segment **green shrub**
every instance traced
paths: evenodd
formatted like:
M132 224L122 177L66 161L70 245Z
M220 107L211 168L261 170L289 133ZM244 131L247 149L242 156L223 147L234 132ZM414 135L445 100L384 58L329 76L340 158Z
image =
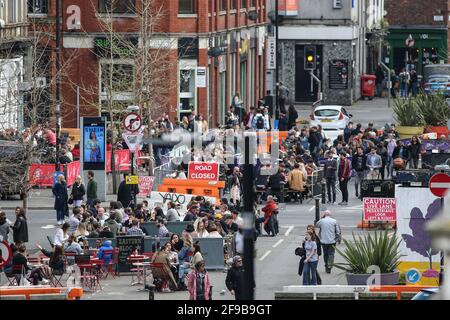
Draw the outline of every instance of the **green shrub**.
M406 99L398 98L394 100L393 110L394 114L395 121L396 120L400 126L416 126L420 127L425 125L424 117L419 107L414 98L408 98Z

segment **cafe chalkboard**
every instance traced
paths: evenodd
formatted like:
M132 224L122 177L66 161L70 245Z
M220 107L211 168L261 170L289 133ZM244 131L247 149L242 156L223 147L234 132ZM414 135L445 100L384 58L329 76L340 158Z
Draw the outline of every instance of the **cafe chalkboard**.
M347 89L348 87L348 60L330 60L329 63L330 67L329 68L329 88L332 89Z
M119 236L115 239L117 240L117 247L119 250L119 272L129 272L131 267L127 260L128 257L137 249L138 253L142 254L144 249L144 237L140 236Z

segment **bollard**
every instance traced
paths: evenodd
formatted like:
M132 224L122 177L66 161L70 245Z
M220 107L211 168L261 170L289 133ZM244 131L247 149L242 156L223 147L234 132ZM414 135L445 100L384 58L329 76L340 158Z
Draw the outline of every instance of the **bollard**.
M320 200L319 198L315 198L315 223L317 223L320 219Z
M322 204L325 204L326 202L326 184L324 180L323 179L321 184L322 188Z
M145 287L145 289L149 291L149 300L154 300L155 294L155 285L151 284L147 284Z

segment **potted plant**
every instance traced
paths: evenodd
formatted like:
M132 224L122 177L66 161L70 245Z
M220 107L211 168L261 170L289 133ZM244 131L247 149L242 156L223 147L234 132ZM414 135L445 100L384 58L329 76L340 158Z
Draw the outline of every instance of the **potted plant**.
M397 98L394 101L393 111L395 120L399 123L396 129L402 139L410 138L415 135L420 135L423 133L425 124L424 117L418 105L414 99L406 98L408 99Z
M449 132L447 125L447 122L450 117L450 109L444 95L440 94L427 95L427 94L422 93L416 96L416 102L423 115L426 127L425 133L437 132L438 137L442 135L448 136Z
M363 237L359 236L357 239L353 233L353 243L344 239L345 250L341 251L337 247L336 251L344 258L345 262L333 264L336 268L345 271L347 279L348 285L371 285L368 282L369 278L380 276L380 285L396 285L399 281L399 271L396 269L400 262L401 255L399 253L399 247L400 243L395 235L390 238L386 229L384 232L377 232L373 235L369 233ZM370 273L372 270L379 270L379 274Z

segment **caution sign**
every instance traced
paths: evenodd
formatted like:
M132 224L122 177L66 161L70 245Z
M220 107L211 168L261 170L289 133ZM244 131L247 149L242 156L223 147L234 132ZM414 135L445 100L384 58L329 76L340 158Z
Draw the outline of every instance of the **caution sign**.
M126 180L126 184L129 185L138 185L139 183L139 176L127 176L125 180Z

